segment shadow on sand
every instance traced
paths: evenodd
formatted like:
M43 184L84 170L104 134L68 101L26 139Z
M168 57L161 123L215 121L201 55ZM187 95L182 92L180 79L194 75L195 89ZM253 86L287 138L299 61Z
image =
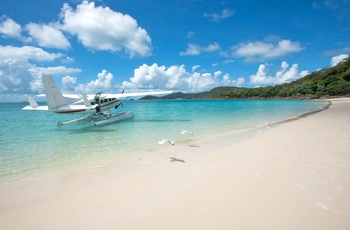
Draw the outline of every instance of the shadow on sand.
M185 161L177 158L172 157L168 157L171 159L170 162L178 162L185 163Z

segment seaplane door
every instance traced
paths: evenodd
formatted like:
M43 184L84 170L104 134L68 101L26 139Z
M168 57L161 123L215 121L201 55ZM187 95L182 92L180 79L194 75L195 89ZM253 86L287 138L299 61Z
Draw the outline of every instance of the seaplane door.
M100 105L99 96L100 98L101 92L98 92L95 96L94 100L95 104Z

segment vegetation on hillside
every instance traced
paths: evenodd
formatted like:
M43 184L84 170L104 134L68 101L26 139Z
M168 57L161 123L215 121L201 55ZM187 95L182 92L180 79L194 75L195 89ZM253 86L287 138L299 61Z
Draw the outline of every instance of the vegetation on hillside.
M302 78L292 82L279 85L271 86L260 88L246 88L232 91L221 95L222 97L227 98L245 99L246 98L317 98L341 96L350 96L350 58L347 58L334 67L329 68L314 72Z

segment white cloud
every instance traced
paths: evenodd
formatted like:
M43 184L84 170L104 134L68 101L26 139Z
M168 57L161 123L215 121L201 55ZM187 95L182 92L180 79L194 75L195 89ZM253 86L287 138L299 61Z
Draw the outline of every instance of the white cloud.
M62 78L62 82L63 90L65 90L69 92L74 91L75 91L74 86L76 83L77 82L77 78L76 77L66 76Z
M47 74L56 75L63 75L73 73L77 73L81 72L81 69L77 68L71 68L63 66L56 66L52 67L44 67L46 68L40 67L38 69L43 75Z
M21 41L26 42L30 42L33 40L29 37L27 38L22 35L22 28L20 24L16 23L13 19L5 17L2 17L2 21L0 24L0 33L2 33L4 38L5 37L18 39Z
M0 44L0 59L13 59L24 60L45 61L52 61L58 58L62 58L62 54L58 53L49 53L40 48L29 46L18 47L12 46L1 46Z
M228 8L223 10L222 11L220 14L215 13L209 14L211 13L206 13L205 12L204 17L210 18L211 21L215 22L219 22L224 19L228 18L234 15L234 11L232 11L232 10Z
M262 64L260 65L256 74L250 76L250 84L257 86L266 85L272 85L286 83L296 80L308 74L308 71L304 71L300 72L299 73L298 64L294 64L288 69L289 65L287 62L283 61L281 64L281 68L276 72L274 76L269 75L267 68L266 70L266 65Z
M21 32L22 30L20 25L18 24L13 20L9 18L7 18L1 22L0 27L0 33L4 34L4 35L9 37L18 38L22 37Z
M198 45L191 43L187 45L187 48L185 52L180 52L180 56L195 56L200 54L201 52L201 47Z
M143 57L151 55L151 40L146 30L138 26L137 21L128 15L113 11L109 7L95 6L95 2L84 1L78 5L74 11L66 2L61 9L62 29L73 35L76 35L79 41L88 48L94 50L103 50L117 52L123 52L130 57L139 56Z
M301 44L298 42L293 42L289 40L281 40L276 43L259 41L253 42L241 43L232 47L231 48L233 56L245 58L246 61L259 61L271 59L278 57L282 57L291 53L296 53L302 50Z
M233 85L238 82L225 77L221 77L222 73L221 71L216 71L214 74L210 73L205 73L193 72L200 66L194 66L192 69L192 73L187 72L184 65L176 66L170 66L168 69L164 66L158 66L155 62L153 65L149 66L145 64L134 70L134 77L130 78L130 81L124 81L121 87L128 89L168 89L186 91L194 92L208 90L214 87L221 85ZM242 78L238 81L242 84Z
M0 67L1 71L0 78L0 94L17 93L29 93L28 88L30 88L31 74L28 70L31 66L26 60L4 59L0 58Z
M200 68L200 65L196 65L192 67L192 72L195 72L196 69Z
M97 75L97 79L89 82L89 83L85 85L83 84L79 84L75 89L76 92L89 93L95 93L101 91L110 90L112 86L113 78L113 74L110 73L106 70L102 70L102 72Z
M199 55L203 52L212 52L220 50L222 48L218 45L219 44L215 42L215 43L210 44L206 47L202 47L196 44L192 43L187 44L187 48L185 52L179 52L180 56L195 56Z
M70 47L70 43L69 42L60 30L53 25L46 25L40 24L30 23L26 25L26 29L31 37L37 42L39 46L49 48L51 48L66 49Z
M332 57L331 62L331 66L333 67L335 66L340 62L349 57L349 55L347 54L342 54Z
M218 70L219 71L214 72L214 77L217 78L222 74L222 71Z
M245 83L245 79L243 77L239 77L235 83L236 86L239 87L243 86Z
M51 75L55 76L60 75L64 75L72 73L77 73L81 72L81 70L77 68L68 68L64 66L44 67L40 67L32 66L29 70L33 79L30 83L30 87L32 91L41 91L43 90L42 81L42 75Z
M239 87L243 86L245 83L245 79L243 77L239 77L237 80L233 79L232 80L229 74L225 74L223 77L222 84L227 85L229 85Z
M201 49L205 52L213 52L219 50L220 50L220 45L219 47L218 43L215 42L215 43L208 45L210 46L204 47Z
M7 46L0 46L0 94L7 94L30 93L42 90L41 77L42 72L49 71L52 73L58 73L62 72L67 73L81 71L74 68L68 68L60 66L56 67L46 67L48 68L38 67L30 62L51 62L61 58L63 54L49 53L40 48L28 46L21 47Z

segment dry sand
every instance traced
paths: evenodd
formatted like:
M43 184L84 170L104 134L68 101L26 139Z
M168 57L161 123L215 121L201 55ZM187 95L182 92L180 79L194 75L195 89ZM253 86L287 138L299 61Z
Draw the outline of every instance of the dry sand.
M269 127L255 135L236 141L237 136L231 135L191 143L165 147L161 152L149 153L123 160L107 167L48 176L34 180L0 186L0 229L197 229L340 229L350 229L350 100L334 100L327 110L300 119Z

